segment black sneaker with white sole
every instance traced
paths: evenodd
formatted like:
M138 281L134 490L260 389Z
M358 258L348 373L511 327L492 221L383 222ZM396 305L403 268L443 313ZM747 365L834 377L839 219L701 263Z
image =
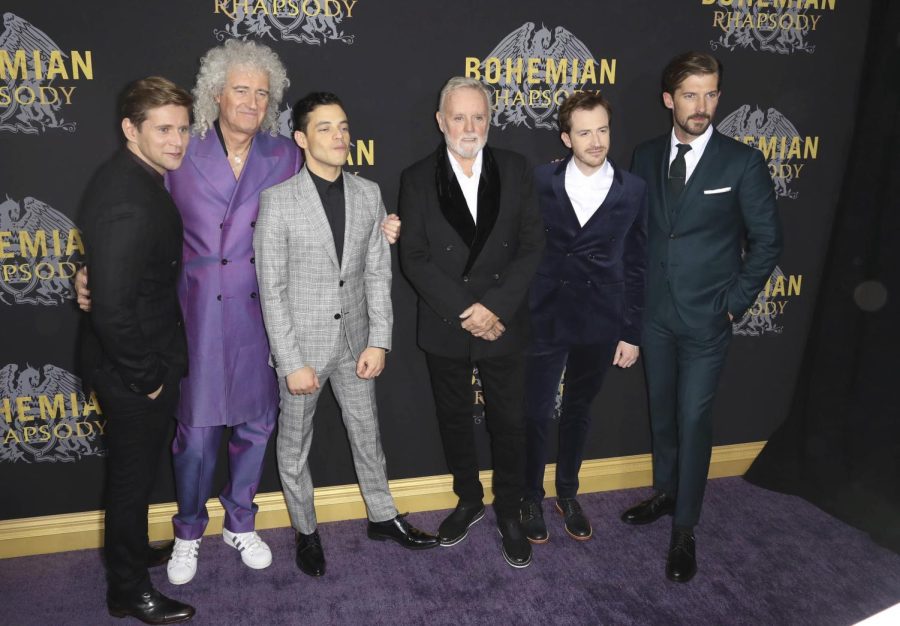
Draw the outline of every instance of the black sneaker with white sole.
M460 501L456 507L440 525L438 532L441 547L447 547L455 545L463 540L467 536L469 528L484 517L485 509L482 502L465 503Z

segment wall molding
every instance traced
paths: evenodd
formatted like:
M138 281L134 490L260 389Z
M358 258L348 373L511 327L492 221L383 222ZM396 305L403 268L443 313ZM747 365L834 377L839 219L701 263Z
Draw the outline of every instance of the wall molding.
M86 512L0 521L0 558L6 558L101 547L103 535L103 511ZM652 465L650 453L585 461L580 472L580 492L587 493L650 486L652 479ZM398 510L414 512L452 508L456 503L450 474L389 481ZM357 484L318 488L314 491L318 522L325 522L365 518L365 508ZM717 478L743 475L764 446L764 441L713 447L709 477ZM255 501L259 508L255 524L258 530L291 526L282 492L257 494ZM151 505L149 512L149 535L153 541L173 538L171 519L176 511L175 503ZM221 533L224 512L218 499L211 499L208 503L210 522L206 530L207 535ZM548 465L545 476L545 488L548 497L555 495L555 465ZM482 471L486 503L492 500L490 471Z

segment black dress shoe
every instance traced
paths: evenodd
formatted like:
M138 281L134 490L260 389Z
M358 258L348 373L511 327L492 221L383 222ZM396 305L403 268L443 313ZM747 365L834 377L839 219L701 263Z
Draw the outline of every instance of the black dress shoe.
M641 525L651 523L657 520L664 515L669 515L673 514L675 507L675 500L664 493L657 493L652 497L627 510L622 514L621 518L623 522L634 525Z
M549 534L543 516L541 503L525 499L521 508L521 523L526 536L529 542L533 544L545 544L549 539Z
M317 529L311 534L304 534L297 531L296 540L296 563L299 569L310 576L317 577L325 575L325 562L324 553Z
M501 546L503 555L507 563L514 568L524 568L530 565L532 560L532 547L525 534L519 519L515 518L501 518L498 522L498 530L502 537Z
M108 612L111 616L121 618L130 616L148 624L170 624L188 621L193 617L195 610L192 606L177 601L164 596L154 588L147 592L135 595L121 595L109 593L107 597Z
M454 510L440 525L438 532L438 536L441 546L448 547L457 544L466 537L470 527L483 518L485 510L482 502L464 503L460 501Z
M691 580L697 571L695 552L695 539L691 530L673 530L668 555L666 569L666 575L671 581L685 583Z
M174 541L168 541L156 546L150 545L148 548L147 567L150 568L157 567L166 564L170 558L173 550Z
M590 522L584 513L580 505L575 498L558 498L556 504L557 510L563 515L565 528L568 535L574 539L580 541L585 541L590 539L592 535L592 528Z
M406 514L402 514L384 522L368 522L367 534L370 539L383 541L391 539L407 549L417 550L433 548L439 545L439 539L435 536L424 532L416 528L407 522L405 518Z

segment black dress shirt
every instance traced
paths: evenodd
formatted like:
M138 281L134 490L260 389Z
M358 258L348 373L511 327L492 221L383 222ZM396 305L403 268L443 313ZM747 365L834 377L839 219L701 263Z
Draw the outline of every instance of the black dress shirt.
M345 226L345 198L342 172L334 181L329 181L313 174L310 170L309 174L315 185L331 229L339 265L342 260Z

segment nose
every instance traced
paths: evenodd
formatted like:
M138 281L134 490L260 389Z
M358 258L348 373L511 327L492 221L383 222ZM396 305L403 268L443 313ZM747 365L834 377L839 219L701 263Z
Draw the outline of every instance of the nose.
M467 117L465 120L464 128L465 132L470 133L474 132L475 131L475 127L474 123L472 119Z

